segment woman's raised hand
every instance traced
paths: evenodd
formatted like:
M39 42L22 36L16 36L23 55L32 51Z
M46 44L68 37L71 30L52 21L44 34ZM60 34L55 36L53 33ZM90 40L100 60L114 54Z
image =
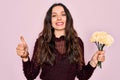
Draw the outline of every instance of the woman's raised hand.
M29 54L28 51L28 47L26 43L26 41L25 41L23 36L20 37L21 43L19 44L18 45L16 49L18 56L19 56L23 59L26 60L24 59L28 59Z

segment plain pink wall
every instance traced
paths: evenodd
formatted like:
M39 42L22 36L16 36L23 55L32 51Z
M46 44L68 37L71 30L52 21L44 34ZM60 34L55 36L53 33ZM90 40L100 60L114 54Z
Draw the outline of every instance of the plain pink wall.
M22 68L22 64L21 59L17 56L16 52L16 48L17 44L21 41L19 39L20 35L23 35L29 47L30 57L31 57L35 40L41 31L43 27L43 22L46 12L50 6L54 3L59 1L57 0L0 0L0 38L1 36L0 45L0 51L1 49L0 58L0 80L26 80L23 74ZM109 48L105 48L106 54L106 60L103 64L103 69L97 68L90 79L91 80L120 80L119 74L120 70L120 62L119 64L120 58L120 52L119 54L120 46L119 48L120 41L119 43L120 38L119 37L120 33L119 29L120 25L120 4L119 6L120 1L118 0L60 0L59 2L61 2L65 4L69 9L73 17L74 21L74 25L79 35L83 40L85 47L85 56L86 64L90 59L93 54L97 49L95 45L95 44L89 42L89 39L94 31L105 31L109 33L114 37L115 41L111 47ZM39 80L39 78L35 79Z

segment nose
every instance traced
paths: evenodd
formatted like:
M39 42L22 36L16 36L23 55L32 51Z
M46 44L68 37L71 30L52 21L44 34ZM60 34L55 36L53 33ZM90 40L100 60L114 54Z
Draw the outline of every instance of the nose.
M61 20L62 18L59 14L57 17L57 20Z

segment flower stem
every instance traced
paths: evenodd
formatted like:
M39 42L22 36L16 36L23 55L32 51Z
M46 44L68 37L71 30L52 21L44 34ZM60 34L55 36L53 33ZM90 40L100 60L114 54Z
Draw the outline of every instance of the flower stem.
M98 42L95 42L95 43L97 46L99 51L103 51L103 46L104 48L105 44L102 44ZM99 60L97 65L101 68L102 68L102 62L100 61Z
M97 65L101 68L102 68L101 60L100 62L99 60Z

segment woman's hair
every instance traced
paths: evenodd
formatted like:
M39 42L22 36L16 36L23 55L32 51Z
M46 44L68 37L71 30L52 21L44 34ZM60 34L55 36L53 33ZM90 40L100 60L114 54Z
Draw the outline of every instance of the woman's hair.
M37 40L35 45L36 45L34 49L34 51L37 55L35 56L37 56L37 60L41 65L46 62L52 65L54 64L55 60L55 54L53 54L55 47L55 42L53 41L54 31L53 27L52 26L51 20L52 16L51 18L52 14L52 9L57 6L61 6L63 7L66 14L67 19L66 21L65 34L66 46L65 44L66 48L66 51L68 58L72 64L72 62L77 62L81 65L83 65L84 61L83 63L84 59L83 61L83 48L82 50L83 46L82 48L79 44L78 36L73 26L73 20L71 15L68 9L61 3L56 3L52 5L47 12L47 13L44 20L44 26L43 31L39 34L39 38Z

